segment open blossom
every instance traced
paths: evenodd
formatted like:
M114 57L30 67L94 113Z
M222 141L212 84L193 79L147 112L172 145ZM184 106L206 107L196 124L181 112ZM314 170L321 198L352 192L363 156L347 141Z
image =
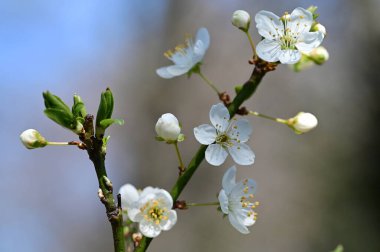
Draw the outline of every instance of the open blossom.
M160 68L155 71L160 77L168 79L177 76L187 73L197 64L201 62L209 46L210 42L210 37L207 29L202 27L197 32L195 40L195 44L191 38L187 38L185 44L177 46L173 51L169 50L164 55L170 60L175 64Z
M158 236L162 230L166 231L171 229L175 224L177 220L177 213L172 209L173 205L173 200L170 194L166 190L157 188L149 187L144 188L142 191L138 191L132 184L126 184L120 188L119 192L121 195L122 205L123 209L127 210L128 217L131 221L139 223L139 230L144 236L152 238Z
M208 146L205 153L205 158L211 165L218 166L222 164L226 159L229 152L236 164L245 165L249 165L254 163L255 155L248 145L244 144L247 142L252 131L251 127L248 121L244 119L235 120L237 119L230 120L230 116L227 108L221 103L212 106L209 114L212 125L204 124L194 128L194 134L199 143Z
M301 59L301 53L307 53L320 45L324 37L324 33L320 31L310 32L313 21L313 16L311 12L300 7L297 7L290 15L286 13L282 19L273 13L268 11L261 11L256 14L255 19L259 34L265 38L257 45L256 50L258 56L262 59L269 62L275 62L279 61L284 64L293 64L297 62Z
M248 226L252 226L256 220L256 214L254 210L258 204L258 202L253 202L255 187L255 182L250 179L245 179L237 183L236 182L236 168L237 167L233 166L226 171L223 177L222 184L223 190L222 188L218 196L219 201L222 212L227 215L232 226L240 232L244 234L249 234Z

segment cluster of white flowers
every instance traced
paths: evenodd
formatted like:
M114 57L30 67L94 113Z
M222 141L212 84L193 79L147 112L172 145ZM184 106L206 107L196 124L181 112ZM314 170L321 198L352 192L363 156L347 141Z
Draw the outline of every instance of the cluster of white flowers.
M308 55L319 52L318 58L321 54L319 47L326 33L325 28L319 24L314 24L313 31L311 30L314 20L311 12L302 8L297 8L290 14L286 14L281 18L269 11L261 11L255 15L256 26L260 35L265 38L258 43L255 54L262 59L269 62L280 62L284 64L294 64L300 60L302 54ZM229 153L236 163L240 165L253 165L256 156L246 143L252 133L252 129L248 121L244 119L230 118L230 113L224 104L220 103L212 106L209 115L212 125L204 124L194 128L194 135L198 142L207 146L205 153L205 158L208 163L215 166L219 166L224 163ZM134 186L127 184L120 189L123 207L127 211L129 219L134 222L138 222L141 233L148 237L155 237L160 234L162 230L170 230L177 221L176 211L172 210L173 200L170 194L162 189L147 187L139 192ZM248 227L255 223L257 214L254 210L259 203L253 201L256 186L254 180L246 179L236 183L236 167L234 166L225 172L222 182L222 188L218 196L221 211L227 215L232 226L243 234L249 233ZM185 45L178 46L172 51L165 52L165 56L175 64L155 70L161 78L169 78L198 71L199 66L210 44L210 37L206 28L199 28L194 42L191 38L187 39ZM172 114L166 113L159 118L155 127L158 140L176 144L181 138L181 127L176 117ZM315 116L309 113L301 112L296 116L284 122L298 133L304 133L316 127L318 122ZM231 20L232 24L247 33L251 22L250 16L246 11L238 10L233 15ZM321 55L327 60L328 54Z

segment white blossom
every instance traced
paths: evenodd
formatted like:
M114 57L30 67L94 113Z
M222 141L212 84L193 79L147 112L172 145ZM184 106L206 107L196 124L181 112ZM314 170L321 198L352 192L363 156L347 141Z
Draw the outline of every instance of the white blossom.
M223 190L222 188L218 196L219 201L222 212L227 215L232 226L240 232L244 234L248 234L250 232L247 227L251 226L255 223L256 219L256 214L254 210L258 204L258 202L253 202L254 195L256 186L254 181L250 179L245 179L237 183L236 182L236 167L232 165L225 173L223 177L222 184Z
M157 188L149 187L144 188L142 191L138 191L132 184L126 184L120 188L119 193L121 194L122 208L127 211L128 217L131 221L139 223L139 230L144 236L153 238L159 235L162 230L166 231L171 229L175 224L177 220L177 216L176 211L172 210L173 204L173 200L170 194L166 190Z
M302 134L300 133L305 133L313 129L318 125L318 121L316 117L312 114L310 113L300 112L294 117L288 120L289 122L289 126L293 128L296 132L297 133Z
M209 46L210 42L210 37L207 29L202 27L197 32L195 40L195 44L191 38L187 38L185 44L177 46L173 51L171 50L167 51L164 55L170 60L175 64L160 68L155 71L160 77L168 79L177 76L187 73L197 64L201 62Z
M181 128L179 124L178 120L174 115L170 113L166 113L161 116L158 120L155 127L155 130L158 136L167 141L176 141L181 132Z
M313 16L311 12L300 7L298 7L290 14L285 14L285 18L281 18L271 12L263 10L256 14L255 19L259 34L265 38L257 44L256 51L258 56L262 59L269 62L275 62L279 61L284 64L293 64L297 62L301 59L301 53L307 53L320 45L324 37L324 33L320 31L310 32L313 21Z
M211 165L218 166L222 164L226 159L229 152L235 162L241 165L249 165L254 163L255 156L250 147L244 142L247 142L252 131L251 127L248 121L244 119L235 120L237 119L230 120L230 116L227 108L221 103L212 106L209 114L212 125L204 124L194 128L194 134L196 139L203 145L208 145L205 154L205 158Z
M243 10L238 10L233 13L231 21L234 26L244 31L248 31L250 24L251 18L248 12L247 12Z
M27 130L26 130L20 134L20 138L25 147L29 149L39 148L43 147L47 145L47 141L46 140L37 130L33 129L29 129Z

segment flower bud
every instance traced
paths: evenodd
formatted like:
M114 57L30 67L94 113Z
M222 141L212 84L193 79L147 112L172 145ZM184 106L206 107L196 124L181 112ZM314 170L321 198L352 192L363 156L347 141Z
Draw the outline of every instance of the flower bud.
M312 50L309 54L310 59L315 63L319 65L320 65L326 62L329 58L329 54L327 50L323 47L321 46Z
M155 127L156 132L158 136L159 137L166 141L176 141L178 138L180 134L181 130L181 128L177 119L174 115L170 113L166 113L161 116L158 120Z
M248 31L250 24L251 18L248 12L247 12L243 10L238 10L233 13L231 21L234 26L246 32Z
M28 129L21 133L20 138L25 147L29 149L40 148L45 147L47 144L47 142L45 138L36 130L32 129Z
M299 134L305 133L313 129L318 125L318 121L316 117L312 114L310 113L300 112L294 117L289 119L288 121L288 125L295 130L296 133Z
M325 37L327 33L325 26L321 25L323 24L317 23L312 27L313 32L314 31L319 31L323 33L324 35Z

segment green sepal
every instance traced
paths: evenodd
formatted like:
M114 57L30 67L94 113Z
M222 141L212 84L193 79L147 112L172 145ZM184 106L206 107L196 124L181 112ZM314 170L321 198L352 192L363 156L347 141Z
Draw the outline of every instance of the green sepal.
M166 140L159 136L157 136L154 138L158 141L166 141Z
M181 135L180 133L177 139L177 142L181 142L185 140L185 135L181 133Z
M105 119L100 122L100 127L102 127L104 129L108 128L110 125L115 124L120 125L124 125L124 120L120 119Z
M57 108L46 108L44 111L45 115L52 120L58 124L68 129L73 130L76 128L76 124L72 114L70 113L66 113L68 112Z
M190 78L193 73L199 74L201 70L200 69L200 68L202 64L202 62L199 62L193 66L187 73L187 77Z

